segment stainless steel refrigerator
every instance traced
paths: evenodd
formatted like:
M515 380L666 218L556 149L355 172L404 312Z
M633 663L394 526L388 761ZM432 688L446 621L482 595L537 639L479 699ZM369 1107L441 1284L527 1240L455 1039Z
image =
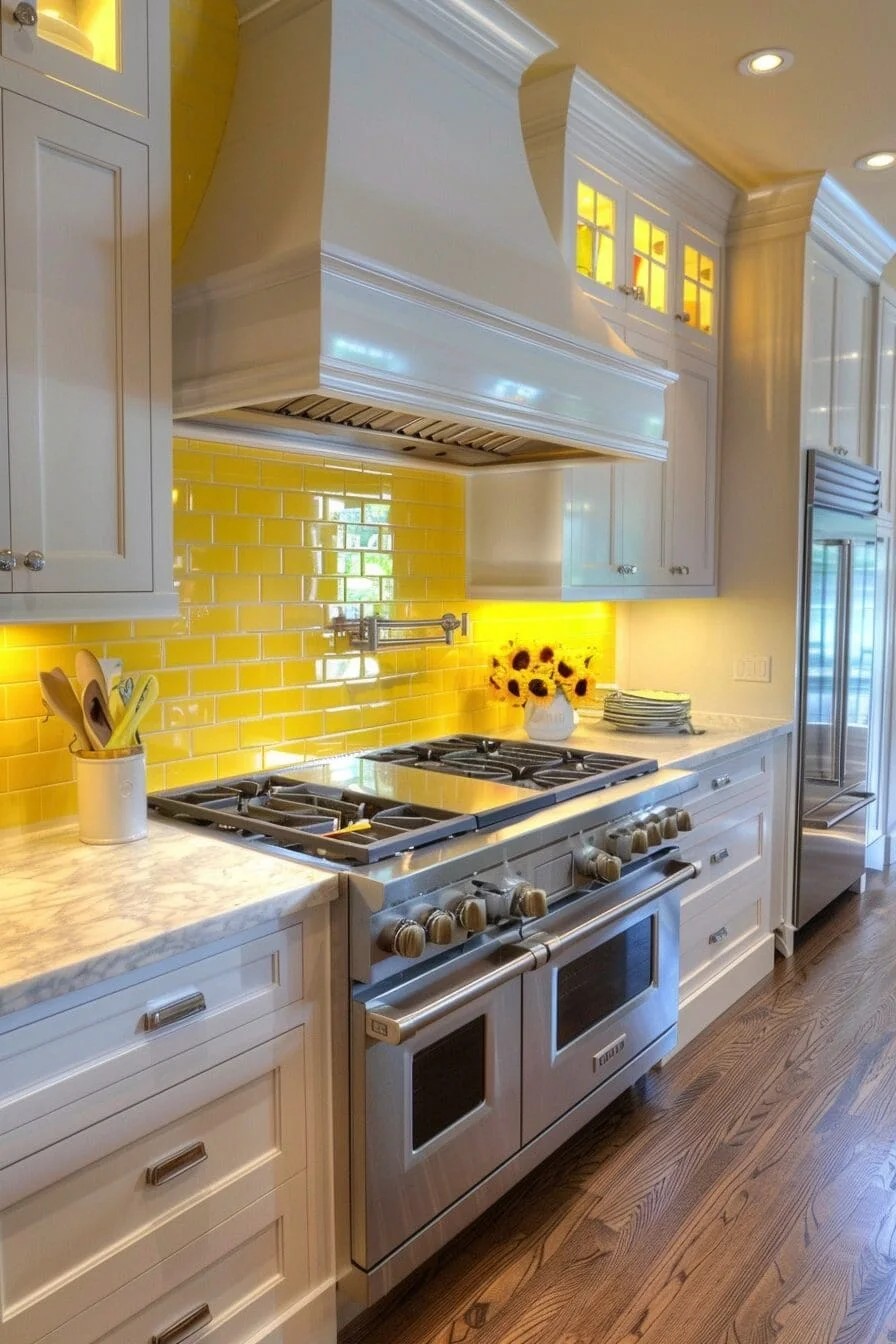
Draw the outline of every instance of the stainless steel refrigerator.
M879 627L882 549L876 542L881 480L877 471L830 453L807 452L807 475L800 674L801 717L798 810L800 828L795 925L800 927L862 876L865 869L866 812L875 800L874 782L868 779L870 727L877 679L875 637Z

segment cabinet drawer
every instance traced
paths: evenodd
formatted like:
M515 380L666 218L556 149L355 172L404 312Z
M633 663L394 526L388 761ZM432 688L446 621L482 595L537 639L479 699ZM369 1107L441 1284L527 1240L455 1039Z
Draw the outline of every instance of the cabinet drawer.
M768 883L769 857L767 800L760 796L699 825L687 845L682 846L682 858L690 861L701 860L703 867L698 878L688 883L683 891L681 906L682 927L716 903L724 886L743 879L747 874L755 884Z
M156 1265L306 1167L306 1141L304 1028L298 1028L5 1169L3 1176L3 1208L0 1217L0 1317L4 1342L29 1344Z
M771 758L767 743L757 747L722 758L697 770L698 782L697 790L688 794L688 808L696 814L695 819L712 807L728 805L731 800L764 783L771 784Z
M301 924L280 932L254 940L94 999L4 1033L0 1025L0 1135L101 1088L165 1061L303 997L303 936Z
M745 951L749 944L768 932L768 883L748 879L745 883L733 884L718 901L708 904L692 919L681 927L680 974L682 996L691 993L700 983L714 975L727 963Z
M174 1327L192 1318L204 1344L241 1344L263 1337L309 1289L308 1246L308 1203L305 1176L298 1175L152 1269L47 1336L41 1344L149 1344L154 1338L163 1342L192 1338ZM303 1337L292 1332L288 1323L273 1337L285 1344L298 1344Z

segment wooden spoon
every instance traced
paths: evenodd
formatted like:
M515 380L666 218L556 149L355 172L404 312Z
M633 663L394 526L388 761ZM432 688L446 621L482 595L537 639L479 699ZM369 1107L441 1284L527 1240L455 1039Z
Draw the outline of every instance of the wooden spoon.
M82 692L82 705L85 728L94 750L103 750L108 743L113 731L113 727L109 714L105 695L99 683L92 679Z
M105 699L107 695L107 683L101 665L91 650L81 649L75 654L75 673L83 692L92 681L96 681Z
M92 750L93 746L86 729L82 707L67 677L61 668L57 667L48 672L39 672L39 679L44 701L48 709L69 724L73 729L81 750Z

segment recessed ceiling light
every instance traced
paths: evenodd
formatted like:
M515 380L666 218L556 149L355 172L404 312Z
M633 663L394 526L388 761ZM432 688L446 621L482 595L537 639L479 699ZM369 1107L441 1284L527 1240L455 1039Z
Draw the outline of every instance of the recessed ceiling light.
M896 151L880 150L865 155L855 160L854 166L860 170L869 171L876 171L892 167L896 162Z
M749 53L740 59L737 68L740 74L760 76L779 73L791 67L795 59L793 53L783 48L768 48Z

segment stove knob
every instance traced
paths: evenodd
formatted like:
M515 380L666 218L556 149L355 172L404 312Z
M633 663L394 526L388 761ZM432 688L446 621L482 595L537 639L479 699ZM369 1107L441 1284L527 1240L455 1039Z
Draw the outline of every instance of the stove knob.
M680 832L687 832L693 830L693 823L691 815L687 810L679 810L676 817L678 828Z
M675 815L669 815L663 819L661 830L664 840L671 840L677 838L678 834L678 825Z
M527 918L540 918L546 916L548 909L548 903L547 894L545 890L534 887L527 883L523 882L516 887L512 895L511 914Z
M378 946L383 950L395 955L409 959L420 957L424 953L426 942L426 933L423 927L414 920L403 919L385 929L378 940Z
M607 852L618 857L623 864L631 860L633 850L632 833L627 830L621 829L608 832L605 841Z
M459 925L466 931L472 933L479 933L485 930L488 922L486 904L482 898L471 897L461 900L453 912Z
M436 945L448 945L452 942L456 923L454 916L450 911L436 909L432 911L423 922L426 937L429 942Z
M662 834L660 826L657 821L649 821L646 827L647 840L649 848L659 846L662 842Z
M618 880L622 873L622 863L618 856L612 855L600 850L595 850L575 856L576 869L587 876L596 877L606 882L612 882Z
M641 826L633 830L632 835L632 852L634 855L647 854L649 847L649 840L647 830Z

